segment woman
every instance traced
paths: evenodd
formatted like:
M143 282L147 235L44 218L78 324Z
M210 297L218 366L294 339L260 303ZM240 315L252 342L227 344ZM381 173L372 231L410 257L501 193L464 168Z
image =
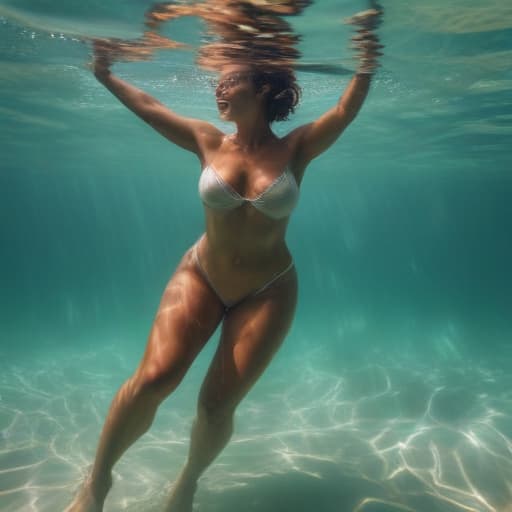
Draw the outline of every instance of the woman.
M284 238L288 220L298 199L299 187L307 165L334 142L357 114L368 92L380 45L372 30L377 26L381 11L370 10L351 19L361 27L353 41L359 50L360 66L338 103L314 122L302 126L280 139L272 132L271 122L287 118L298 102L299 90L292 71L261 69L243 61L223 67L215 92L220 117L235 124L236 132L225 134L209 123L177 115L153 98L112 74L110 55L99 42L95 47L94 72L98 80L130 109L173 143L196 154L202 169L198 190L205 207L206 232L184 256L166 287L152 327L144 356L133 376L121 387L113 401L102 432L92 472L67 510L71 512L100 512L111 485L111 470L126 449L149 428L159 405L179 384L193 361L218 326L223 323L219 345L200 391L196 417L192 430L189 456L165 508L170 512L189 512L199 477L225 446L233 432L233 415L237 406L265 369L282 342L292 322L297 298L297 275Z

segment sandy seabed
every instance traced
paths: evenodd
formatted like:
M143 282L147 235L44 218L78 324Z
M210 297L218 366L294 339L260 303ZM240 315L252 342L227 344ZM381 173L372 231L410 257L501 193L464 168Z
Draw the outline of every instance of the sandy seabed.
M399 512L512 512L512 375L505 370L490 369L468 362L426 368L411 358L328 371L316 352L292 359L278 358L238 410L235 436L226 450L202 478L195 505L200 512L311 512ZM0 375L0 511L5 512L54 512L64 510L91 463L100 429L113 393L132 371L133 361L128 362L111 347L98 352L67 354L61 358L15 365L3 362ZM164 499L185 458L196 396L205 365L195 365L177 393L163 404L152 429L129 450L115 469L115 485L105 505L105 512L160 510Z

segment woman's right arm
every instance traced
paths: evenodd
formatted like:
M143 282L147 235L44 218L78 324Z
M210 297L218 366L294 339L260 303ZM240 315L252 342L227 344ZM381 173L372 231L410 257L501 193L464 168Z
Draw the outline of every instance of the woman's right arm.
M110 69L112 62L108 52L104 50L101 42L95 42L94 51L93 70L96 78L115 96L127 107L143 120L169 140L181 147L194 153L202 158L205 145L209 145L212 137L216 138L222 135L220 131L209 123L199 120L178 115L163 104L148 94L113 74Z

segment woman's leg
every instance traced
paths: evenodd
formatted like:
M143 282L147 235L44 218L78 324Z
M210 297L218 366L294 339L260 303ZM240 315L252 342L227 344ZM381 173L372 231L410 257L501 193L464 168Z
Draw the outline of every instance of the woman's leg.
M284 339L293 319L297 297L297 280L296 273L294 268L277 282L258 295L245 299L226 313L219 345L200 392L197 416L192 429L190 449L188 459L174 487L166 509L167 512L190 512L198 478L222 450L230 439L233 429L233 416L235 409L265 369Z
M72 512L94 512L102 510L103 503L111 484L111 470L126 449L150 427L158 406L178 385L193 361L219 324L224 314L224 306L198 271L190 250L184 257L165 290L151 330L143 359L132 377L123 384L113 400L102 431L91 475L67 511Z

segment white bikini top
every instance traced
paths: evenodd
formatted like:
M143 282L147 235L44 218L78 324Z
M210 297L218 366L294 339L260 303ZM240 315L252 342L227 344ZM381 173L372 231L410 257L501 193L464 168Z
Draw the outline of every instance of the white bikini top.
M237 191L218 174L212 165L208 165L201 174L199 181L199 194L204 204L209 207L216 210L230 210L241 206L245 203L249 203L265 215L274 219L280 219L289 216L297 203L299 195L299 188L294 176L288 168L261 193L256 197L252 199L241 196Z

